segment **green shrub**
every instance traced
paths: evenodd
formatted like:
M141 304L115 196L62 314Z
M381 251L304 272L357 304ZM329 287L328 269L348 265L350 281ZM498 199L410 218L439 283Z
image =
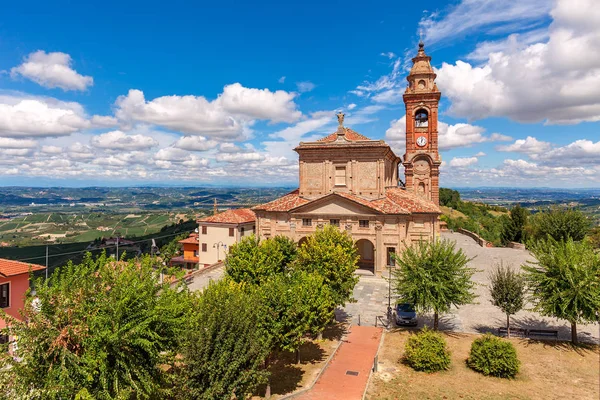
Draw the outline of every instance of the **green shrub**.
M405 359L408 365L417 371L432 372L449 369L450 363L450 353L447 347L446 342L442 335L425 327L421 332L410 336L406 344L405 351Z
M469 358L467 360L467 365L474 370L483 374L504 378L514 378L519 370L520 363L517 357L517 353L512 343L501 339L490 334L487 334L482 337L475 340L472 344Z

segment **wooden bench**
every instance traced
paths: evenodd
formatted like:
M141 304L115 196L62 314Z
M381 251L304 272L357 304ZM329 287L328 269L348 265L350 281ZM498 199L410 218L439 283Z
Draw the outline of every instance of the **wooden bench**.
M511 336L526 337L528 336L528 331L527 329L515 328L511 328L510 330ZM498 328L498 335L502 336L506 336L507 334L507 328L505 327L500 327L502 328Z
M554 337L556 341L558 338L558 331L556 330L549 330L533 329L529 329L528 332L529 337L535 336L544 337Z

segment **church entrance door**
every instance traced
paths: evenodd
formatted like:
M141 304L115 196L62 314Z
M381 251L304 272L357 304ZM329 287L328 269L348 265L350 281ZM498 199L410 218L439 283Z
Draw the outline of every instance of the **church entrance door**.
M366 239L359 239L355 244L356 247L360 256L358 263L359 269L367 270L374 273L375 262L375 248L373 244L370 240Z

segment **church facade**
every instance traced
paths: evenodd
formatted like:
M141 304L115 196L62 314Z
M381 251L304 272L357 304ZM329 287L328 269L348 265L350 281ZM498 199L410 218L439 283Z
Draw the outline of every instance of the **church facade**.
M406 110L406 153L402 159L382 140L372 140L343 125L344 115L339 113L337 131L315 142L301 142L295 150L299 155L299 188L271 202L254 207L257 235L262 239L279 235L287 236L300 243L305 238L326 224L332 224L349 233L355 241L360 257L359 266L380 275L392 262L391 255L420 240L431 240L439 234L439 168L441 161L438 151L437 112L440 93L435 84L435 76L421 42L408 79L409 84L404 95ZM404 184L399 177L400 163L404 166L406 179Z

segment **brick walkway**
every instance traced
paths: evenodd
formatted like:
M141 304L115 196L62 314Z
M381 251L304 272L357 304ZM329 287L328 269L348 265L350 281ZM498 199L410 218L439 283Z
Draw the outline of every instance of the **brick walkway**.
M382 335L382 328L363 326L352 326L349 333L325 371L311 390L295 399L310 400L358 400L362 398Z

